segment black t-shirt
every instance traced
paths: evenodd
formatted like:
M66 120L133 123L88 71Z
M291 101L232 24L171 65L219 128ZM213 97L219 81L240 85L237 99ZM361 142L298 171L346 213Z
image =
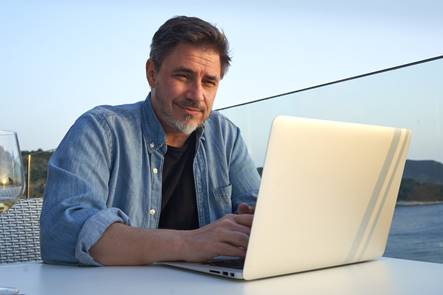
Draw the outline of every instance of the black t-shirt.
M189 137L181 149L168 146L164 161L162 179L162 204L159 224L159 228L185 230L194 229L198 228L198 216L196 202L195 187L193 171L193 162L195 153L196 137L194 132Z

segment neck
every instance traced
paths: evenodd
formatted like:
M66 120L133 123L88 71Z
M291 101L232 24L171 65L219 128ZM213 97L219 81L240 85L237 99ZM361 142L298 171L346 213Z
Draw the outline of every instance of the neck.
M183 146L190 135L189 135L182 133L178 133L180 132L175 133L167 132L165 136L165 143L169 146L179 148Z

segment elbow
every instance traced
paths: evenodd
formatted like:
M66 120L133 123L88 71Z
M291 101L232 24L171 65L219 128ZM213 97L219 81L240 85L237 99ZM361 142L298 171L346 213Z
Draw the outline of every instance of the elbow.
M49 220L43 213L40 222L40 247L41 257L44 263L53 264L78 264L78 261L75 256L75 244L76 240L64 226L62 222L56 222Z
M73 251L68 250L70 247L61 241L50 237L46 231L42 230L40 234L40 243L41 257L44 263L51 264L78 264L77 260L73 254Z

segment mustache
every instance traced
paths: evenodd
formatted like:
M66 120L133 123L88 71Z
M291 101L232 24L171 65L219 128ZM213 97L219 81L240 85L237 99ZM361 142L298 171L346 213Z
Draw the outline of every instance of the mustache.
M206 110L206 106L204 104L194 100L190 99L184 99L176 103L183 108L187 108L198 109L198 110L203 112Z

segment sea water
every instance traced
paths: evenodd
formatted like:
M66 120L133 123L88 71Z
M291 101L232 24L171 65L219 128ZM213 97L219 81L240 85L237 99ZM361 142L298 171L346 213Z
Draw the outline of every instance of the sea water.
M399 258L425 261L443 263L443 203L438 204L428 205L401 206L397 206L395 211L391 229L388 240L386 252L384 256Z

